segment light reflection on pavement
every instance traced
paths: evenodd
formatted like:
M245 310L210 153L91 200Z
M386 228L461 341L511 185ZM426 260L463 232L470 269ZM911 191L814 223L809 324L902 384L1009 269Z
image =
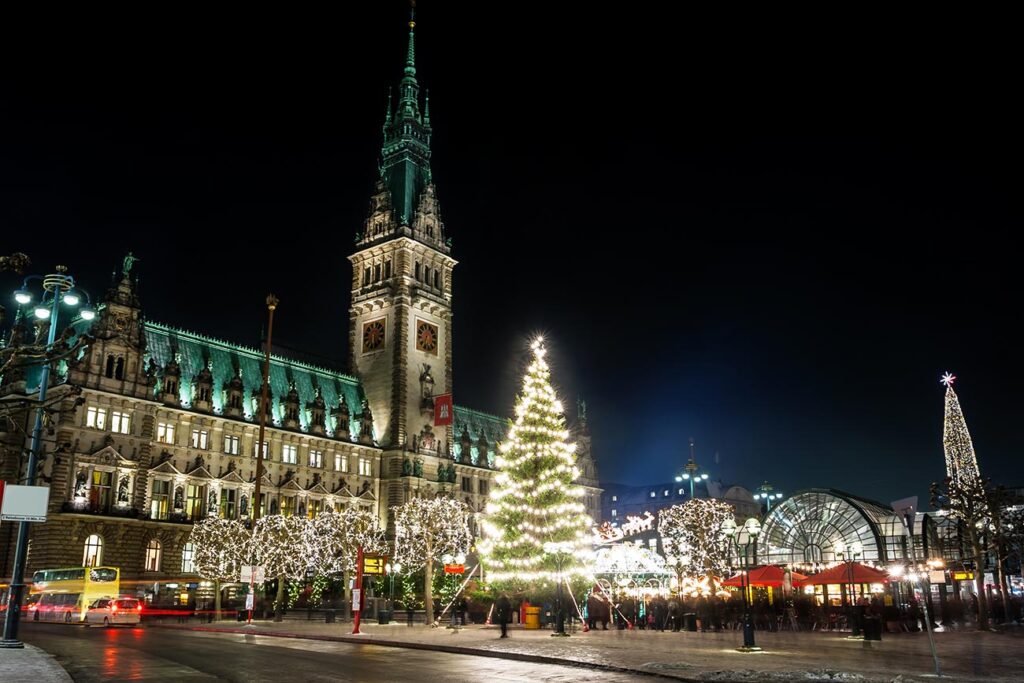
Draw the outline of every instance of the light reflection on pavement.
M495 682L577 683L582 680L615 682L636 681L638 676L564 666L529 663L485 657L334 642L290 639L244 634L224 634L143 628L92 628L54 624L30 624L21 634L24 640L54 654L77 682L161 680L300 681L312 683L319 681L417 681L482 681ZM666 680L643 676L648 681Z

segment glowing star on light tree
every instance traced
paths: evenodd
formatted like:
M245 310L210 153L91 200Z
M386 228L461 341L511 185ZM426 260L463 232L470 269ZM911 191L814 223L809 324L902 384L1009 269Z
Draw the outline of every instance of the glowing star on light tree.
M482 524L485 536L479 545L489 580L499 584L524 585L543 583L561 583L560 577L580 576L591 578L593 556L591 530L593 523L583 504L584 489L575 483L581 474L576 464L575 444L568 443L562 405L550 383L550 369L546 362L543 339L538 338L531 345L533 355L515 406L515 420L499 450L496 464L499 469Z

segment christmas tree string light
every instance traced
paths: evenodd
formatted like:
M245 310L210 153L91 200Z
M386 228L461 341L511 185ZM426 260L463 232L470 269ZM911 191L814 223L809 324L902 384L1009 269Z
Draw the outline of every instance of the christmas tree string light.
M514 411L516 418L500 448L496 463L499 469L482 524L485 536L479 545L490 580L497 582L561 581L560 577L572 575L590 576L592 559L591 520L582 501L585 490L574 482L581 476L576 463L575 444L568 443L569 433L566 429L562 405L550 383L550 370L545 360L546 350L541 338L531 344L532 355Z
M947 371L941 381L946 386L943 440L947 474L956 487L964 491L979 491L983 488L976 456L970 434L956 394L952 387L956 377Z

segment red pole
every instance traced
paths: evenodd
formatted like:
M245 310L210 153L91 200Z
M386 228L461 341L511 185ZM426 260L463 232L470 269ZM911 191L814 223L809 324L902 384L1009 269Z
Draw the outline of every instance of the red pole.
M354 624L352 635L356 635L360 634L360 627L361 615L364 603L363 589L363 567L364 561L363 548L360 546L357 553L357 565L356 588L358 595L358 603L355 607Z

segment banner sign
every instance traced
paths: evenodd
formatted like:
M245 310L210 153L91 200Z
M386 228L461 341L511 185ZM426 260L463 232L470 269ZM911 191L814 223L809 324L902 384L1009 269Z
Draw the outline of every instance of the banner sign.
M434 426L444 426L451 425L453 421L453 403L451 394L438 395L434 397Z
M15 485L7 484L2 491L2 501L0 501L0 520L22 522L45 522L50 489L49 487Z
M936 584L945 584L945 574L944 570L929 570L929 582Z
M243 565L241 568L240 581L243 583L263 583L265 580L265 572L264 567L259 565L255 566L249 565Z
M462 574L465 572L465 568L464 564L445 564L444 567L444 572L447 574Z
M966 571L960 571L958 572L952 572L953 579L959 581L974 580L974 573Z
M361 595L361 590L357 588L352 590L352 611L356 612L360 611Z

